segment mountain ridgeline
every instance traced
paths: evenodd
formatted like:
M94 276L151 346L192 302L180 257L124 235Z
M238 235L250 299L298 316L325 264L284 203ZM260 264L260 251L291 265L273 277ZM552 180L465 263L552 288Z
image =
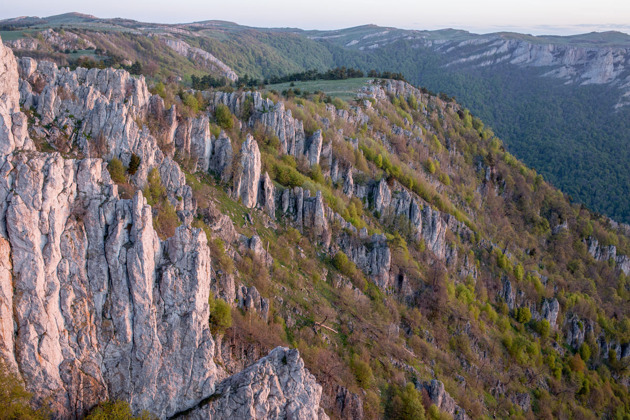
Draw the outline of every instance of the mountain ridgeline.
M575 203L509 152L492 130L460 104L396 79L360 78L350 101L315 91L295 94L228 86L194 90L178 79L167 61L184 59L195 76L231 79L232 62L215 51L201 63L202 33L255 31L221 23L192 24L186 29L157 25L149 37L132 21L107 21L84 16L27 21L34 26L71 21L78 29L11 41L20 58L0 43L0 252L0 393L1 411L45 418L321 419L626 418L630 415L630 228ZM146 46L137 60L89 61L59 63L44 59L73 60L61 45L98 46L100 41L125 40ZM339 50L288 31L269 31L270 40L290 37L332 58ZM163 38L184 34L188 48L174 50ZM338 93L341 80L319 81L322 90ZM151 76L129 74L155 63ZM113 24L139 33L108 32ZM269 41L259 38L241 48L252 48ZM23 19L4 24L25 26Z
M344 66L370 71L401 73L412 83L455 97L474 114L491 125L513 153L577 201L620 222L630 222L630 204L625 198L630 192L629 150L630 74L628 52L630 36L617 32L595 33L567 37L526 35L510 33L479 35L457 30L415 31L369 25L334 31L304 31L293 29L265 29L246 27L227 22L209 21L176 25L151 24L121 19L101 19L88 15L68 14L43 18L19 18L2 21L3 35L18 55L51 59L62 65L89 64L94 61L112 65L141 63L135 70L151 77L173 75L189 80L192 74L200 77L209 72L219 79L234 80L236 75L261 80L312 70L321 71ZM81 43L64 40L69 37L80 39Z

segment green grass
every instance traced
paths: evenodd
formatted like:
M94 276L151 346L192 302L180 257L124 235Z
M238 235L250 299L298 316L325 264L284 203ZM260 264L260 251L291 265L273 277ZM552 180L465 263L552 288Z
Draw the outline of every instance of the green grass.
M11 41L23 38L25 37L25 32L23 31L0 31L0 37L1 37L3 41Z
M372 78L353 78L355 79L335 80L319 80L299 82L292 82L295 85L292 87L290 82L270 85L265 86L267 90L275 90L279 92L292 88L313 93L316 91L322 91L326 94L332 97L337 97L346 100L351 100L356 98L356 93L360 90L362 86L366 85L368 80L372 80Z

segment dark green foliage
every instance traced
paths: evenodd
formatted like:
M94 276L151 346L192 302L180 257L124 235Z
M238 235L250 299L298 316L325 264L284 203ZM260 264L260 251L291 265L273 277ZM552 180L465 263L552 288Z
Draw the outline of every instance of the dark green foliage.
M134 175L137 171L139 167L141 162L141 158L135 154L132 154L131 158L130 159L129 167L127 171L130 175Z
M216 88L228 85L228 80L224 78L219 77L215 77L212 75L206 75L199 77L195 75L191 75L192 88L196 90L207 90L211 88Z

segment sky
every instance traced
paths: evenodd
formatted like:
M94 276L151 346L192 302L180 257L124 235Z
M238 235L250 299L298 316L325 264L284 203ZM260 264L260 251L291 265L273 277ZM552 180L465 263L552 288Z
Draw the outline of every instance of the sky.
M630 0L624 0L385 0L313 0L309 1L291 0L144 0L140 1L126 0L89 1L83 0L25 0L8 2L3 5L0 15L2 19L25 15L42 17L74 11L105 18L122 17L148 22L171 23L181 23L206 20L225 20L256 27L295 27L305 29L337 29L366 24L374 24L409 29L429 29L456 28L478 33L496 32L505 30L539 35L544 34L566 35L596 31L616 30L630 33Z

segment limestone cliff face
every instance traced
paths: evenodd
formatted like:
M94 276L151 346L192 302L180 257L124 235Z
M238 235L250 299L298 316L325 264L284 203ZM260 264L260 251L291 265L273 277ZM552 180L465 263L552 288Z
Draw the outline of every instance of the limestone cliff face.
M13 54L0 43L0 296L0 355L12 370L18 372L37 400L49 402L55 418L79 418L100 401L122 399L129 402L134 412L146 409L163 419L190 408L214 393L221 373L214 363L215 343L209 328L208 302L211 286L211 260L205 232L189 226L187 217L172 237L161 241L153 227L153 213L139 189L131 199L121 199L101 157L66 159L59 153L37 153L28 134L26 116L20 112L19 104L36 112L38 124L31 131L49 141L53 137L40 124L61 128L66 124L72 128L72 138L86 154L128 159L135 153L143 162L134 179L140 186L151 168L157 168L171 196L179 195L183 212L195 209L180 166L161 151L154 136L136 122L155 110L157 97L150 97L143 79L132 78L125 72L112 70L58 69L55 65L22 58L19 69ZM257 401L243 401L242 411L255 406L256 418L303 413L300 418L319 418L320 389L297 355L287 351L288 366L271 358L281 383L260 381L254 376L242 375L234 381L269 394L275 391L279 399L273 404L259 406ZM179 146L186 147L208 142L204 116L197 120L184 121ZM223 144L213 167L213 154L204 154L200 164L223 171L232 149ZM215 418L226 418L231 412L227 406L216 406L212 411ZM102 145L95 145L91 134L102 136Z
M29 58L24 58L19 61L20 89L20 102L24 108L35 111L37 127L33 132L35 136L54 145L59 151L70 151L75 144L83 156L97 156L107 159L118 158L127 166L134 154L140 158L140 166L130 181L140 189L145 185L150 169L157 168L173 204L180 210L190 213L195 210L191 190L186 184L184 173L173 159L162 152L157 140L144 122L149 118L151 110L160 109L161 98L150 95L143 77L133 78L124 70L102 69L87 70L82 68L71 71L66 68L59 69L54 63L45 62L39 63ZM208 152L201 147L208 142L207 132L191 129L203 125L203 117L200 122L187 122L180 130L171 130L172 134L179 133L177 144L198 151L203 158ZM168 142L173 143L172 137Z
M258 202L258 191L260 186L261 170L261 155L257 143L250 134L248 135L241 148L241 158L240 160L241 170L237 175L234 182L234 197L242 201L243 205L249 208L255 207Z
M2 307L13 308L13 321L18 329L3 330L4 356L19 368L29 390L39 397L53 397L55 413L61 417L79 416L103 398L121 398L129 400L135 410L148 409L160 416L168 415L181 405L191 404L212 390L216 369L211 356L214 344L207 322L210 279L210 257L205 235L199 230L181 226L174 237L162 243L153 229L151 212L140 192L131 200L120 200L102 161L98 159L65 160L57 154L19 153L6 159L2 169L7 180L1 202L6 203L1 219L3 235L11 250L12 270L15 286L11 291L11 277L2 278L4 293Z

